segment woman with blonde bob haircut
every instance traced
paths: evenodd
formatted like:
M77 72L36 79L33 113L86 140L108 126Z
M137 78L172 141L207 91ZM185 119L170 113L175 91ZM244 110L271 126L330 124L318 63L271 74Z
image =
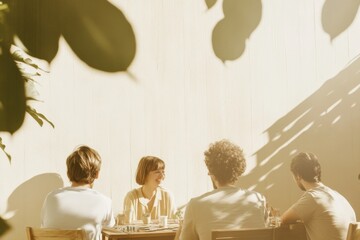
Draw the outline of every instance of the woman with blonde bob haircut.
M141 187L128 192L124 200L124 210L126 221L130 223L136 220L141 220L145 217L149 216L153 219L159 219L159 217L165 215L169 218L173 218L175 211L175 206L172 194L160 186L165 177L165 165L164 161L157 157L153 156L146 156L141 158L138 165L136 173L136 181Z

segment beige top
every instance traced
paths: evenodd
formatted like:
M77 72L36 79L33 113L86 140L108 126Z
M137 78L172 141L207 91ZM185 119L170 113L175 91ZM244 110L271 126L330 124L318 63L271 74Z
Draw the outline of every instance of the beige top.
M169 218L174 218L174 216L176 209L172 195L168 191L161 187L158 187L155 196L154 203L152 209L148 209L148 205L147 205L150 200L144 197L140 187L131 191L126 194L124 201L124 209L125 217L127 222L131 222L135 220L142 220L143 214L147 213L151 213L151 219L158 219L160 216L165 215Z
M347 200L340 194L334 190L328 187L323 185L311 189L305 192L301 198L291 207L304 223L309 240L341 240L346 239L349 223L356 221L356 217L355 212Z
M265 223L267 219L266 208L266 200L264 196L254 191L243 190L242 188L228 186L230 187L221 187L195 198L191 199L187 205L180 235L180 240L211 240L211 229L228 229L251 228L265 228Z

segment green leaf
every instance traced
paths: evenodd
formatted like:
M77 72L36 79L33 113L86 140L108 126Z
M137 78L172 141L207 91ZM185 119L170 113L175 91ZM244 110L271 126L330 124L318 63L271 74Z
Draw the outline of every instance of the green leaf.
M0 55L0 131L5 131L13 133L20 128L23 122L25 114L26 103L25 96L25 91L24 80L20 72L12 58L9 52L9 48L4 47L4 45L0 45L2 52Z
M57 23L58 19L58 12L59 8L58 5L62 0L11 0L9 7L11 9L12 25L17 35L28 51L30 55L51 62L58 52L58 45L61 34Z
M5 20L5 16L9 11L8 5L1 2L0 3L0 24L4 24ZM0 37L2 37L1 34Z
M27 96L26 99L27 101L31 101L42 102L42 101L33 97L31 97Z
M10 163L11 163L11 155L8 154L5 149L7 147L3 144L2 139L0 136L0 147L7 157Z
M44 120L54 128L55 128L55 126L47 117L42 114L37 112L38 116L40 117Z
M27 106L26 111L37 121L40 126L44 125L43 124L43 120L44 120L54 128L55 128L55 125L42 114L38 112L33 108L32 108L29 106Z
M126 71L133 60L136 52L136 44L134 31L123 13L116 7L107 1L101 0L62 0L60 9L61 21L59 21L63 36L76 55L83 61L91 67L104 71L109 72Z
M45 72L49 72L44 69L43 69L33 62L33 60L26 55L22 50L15 50L12 54L13 59L19 63L26 64L24 65L30 66L38 70L44 71ZM40 73L37 72L33 74L28 74L34 76L36 76L34 75L40 76Z
M11 228L10 227L5 220L0 217L0 236L1 236L7 231Z
M33 118L41 127L43 126L43 122L41 118L40 118L35 110L29 106L26 107L26 112L30 114L31 118L32 116Z
M38 81L33 78L25 76L23 76L24 79L26 83L31 82L36 82Z

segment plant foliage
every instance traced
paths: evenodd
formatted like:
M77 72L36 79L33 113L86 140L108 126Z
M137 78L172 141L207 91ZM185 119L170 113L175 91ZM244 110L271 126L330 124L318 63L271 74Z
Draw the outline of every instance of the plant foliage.
M22 75L15 61L21 62L16 54L11 55L10 48L14 43L15 35L25 47L28 54L37 58L43 59L51 63L58 51L58 43L62 35L76 55L89 66L103 71L110 72L126 71L134 58L136 50L136 45L134 31L123 13L117 8L105 0L24 0L7 0L0 3L0 131L6 131L12 134L20 128L24 120L25 112L29 113L41 126L44 120L54 126L45 116L28 105L26 101L31 100L26 94L27 75ZM29 57L22 62L36 68Z

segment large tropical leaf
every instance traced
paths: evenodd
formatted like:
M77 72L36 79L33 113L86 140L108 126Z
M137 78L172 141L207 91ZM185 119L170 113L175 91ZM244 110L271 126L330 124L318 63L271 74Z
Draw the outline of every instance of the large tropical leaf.
M79 58L91 67L108 72L125 71L131 63L134 58L136 50L135 36L132 27L122 12L117 8L105 0L12 0L10 7L12 28L14 32L20 39L28 50L31 55L46 60L49 62L57 55L59 38L62 33L72 49Z
M90 66L97 69L109 72L125 71L131 63L135 55L136 49L135 36L132 28L124 15L119 9L112 5L108 1L102 0L61 0L61 30L64 37L72 49L79 58Z
M32 56L46 60L49 62L54 58L58 50L58 44L60 35L60 31L57 24L58 16L57 12L58 10L58 4L59 0L14 0L11 1L10 10L11 21L14 31L18 36Z
M8 51L9 48L2 47L3 52L0 56L0 123L0 131L7 131L13 134L22 124L24 119L26 104L24 84L24 80L15 63L11 57L10 53Z

